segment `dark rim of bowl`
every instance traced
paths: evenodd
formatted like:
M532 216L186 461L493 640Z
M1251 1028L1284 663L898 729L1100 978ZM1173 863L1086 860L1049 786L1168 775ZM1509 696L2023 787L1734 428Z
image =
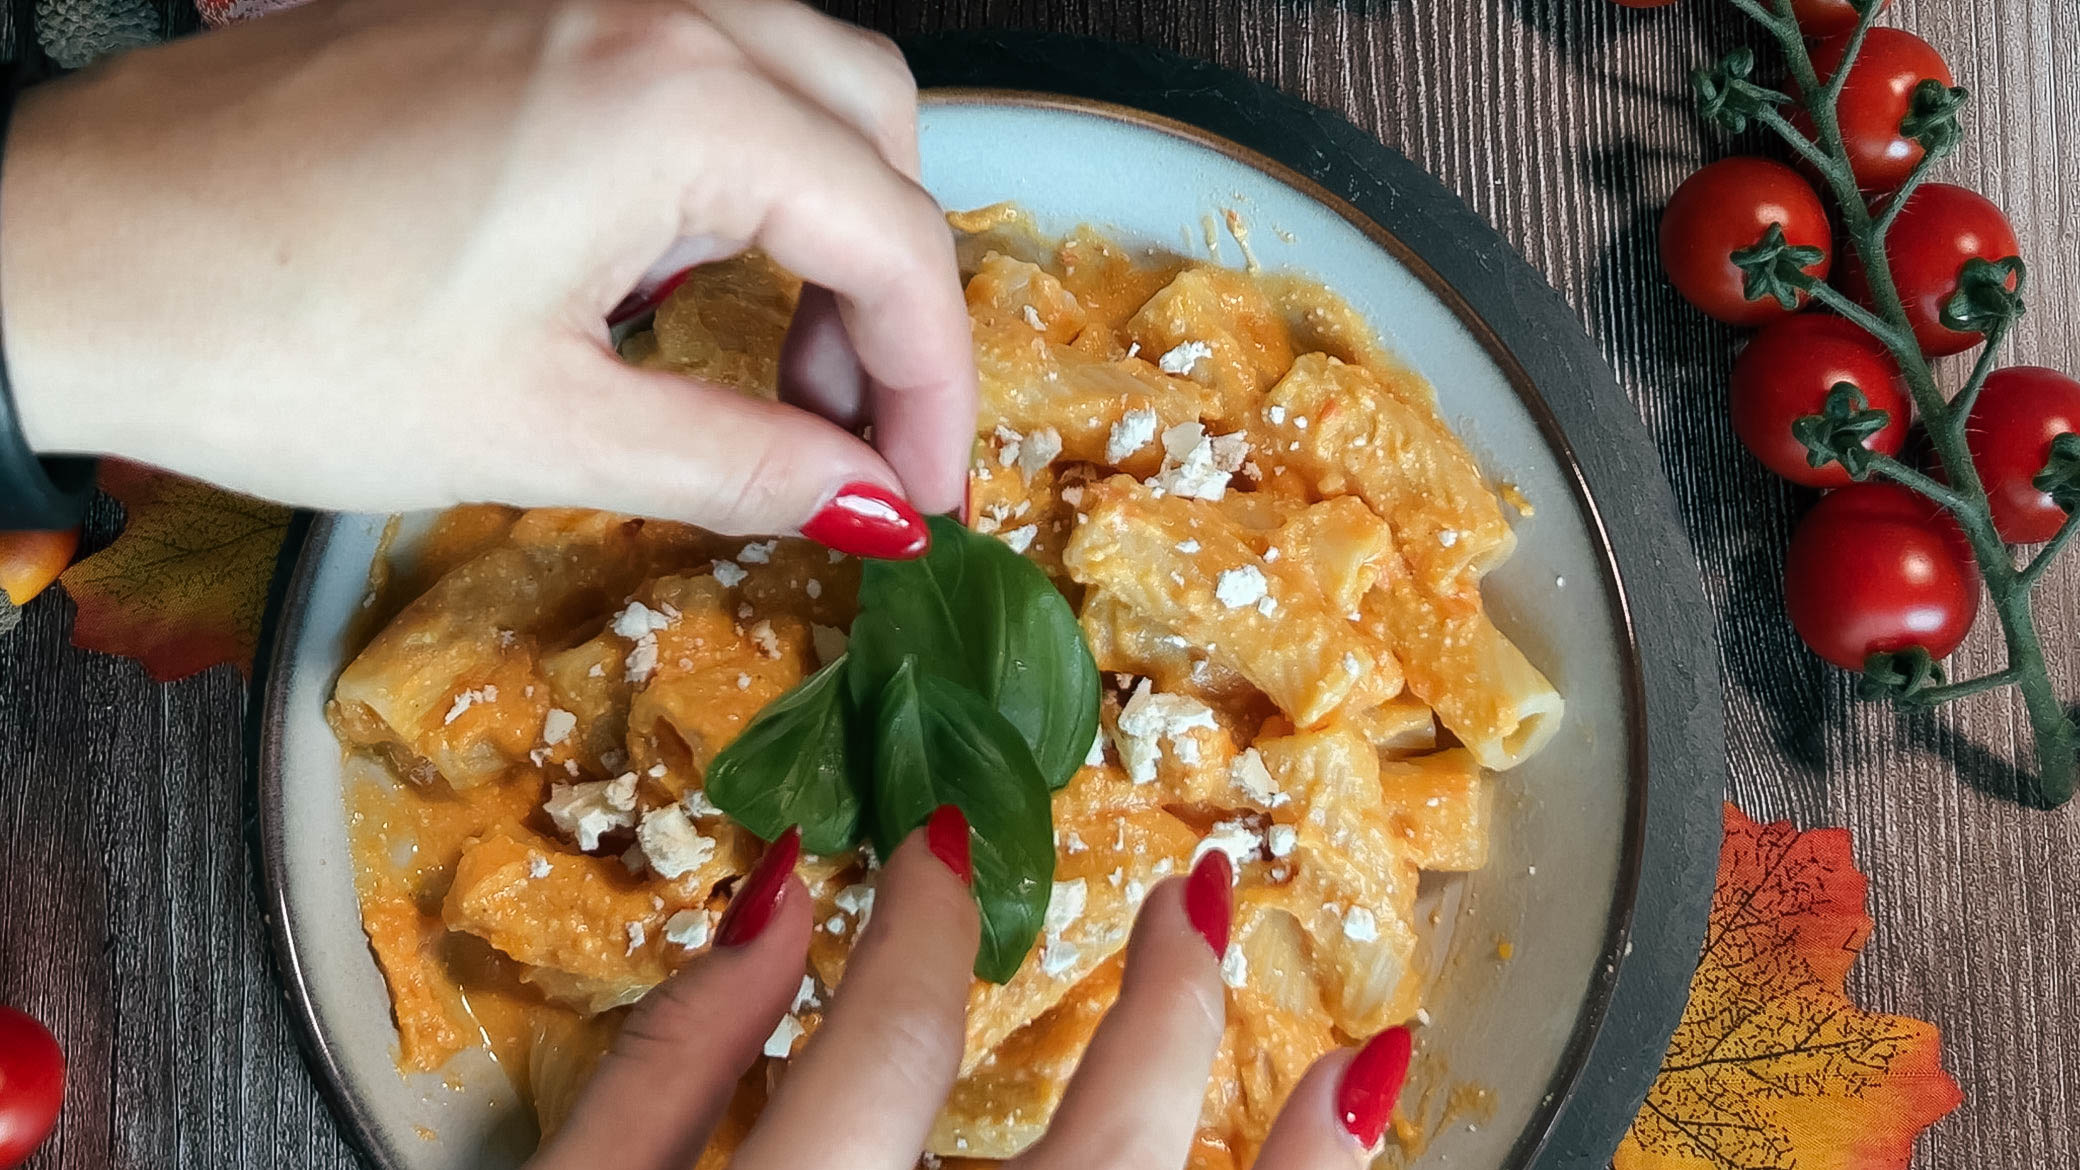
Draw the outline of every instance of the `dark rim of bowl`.
M972 103L1056 108L1132 123L1205 146L1300 192L1337 213L1416 275L1466 326L1505 374L1568 475L1575 500L1601 545L1600 568L1624 642L1631 773L1622 857L1601 955L1555 1077L1502 1165L1508 1170L1602 1164L1640 1106L1685 1001L1715 873L1724 773L1723 716L1710 611L1645 429L1571 309L1503 239L1435 179L1339 117L1215 65L1156 49L1054 34L961 32L915 38L903 44L929 104ZM286 715L282 668L300 626L311 573L331 534L332 522L298 515L282 549L247 704L248 829L275 965L307 1064L349 1139L373 1166L400 1166L345 1078L312 999L289 912L279 796L281 725ZM1569 431L1592 442L1580 452L1566 439Z

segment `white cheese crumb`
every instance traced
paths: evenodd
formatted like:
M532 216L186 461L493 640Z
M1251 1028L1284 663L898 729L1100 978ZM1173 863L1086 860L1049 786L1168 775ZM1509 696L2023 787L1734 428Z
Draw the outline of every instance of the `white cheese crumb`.
M791 1014L782 1017L762 1048L764 1056L776 1058L786 1058L790 1056L794 1042L804 1034L804 1030L798 1019Z
M769 564L778 544L778 539L770 539L763 542L747 543L740 551L737 559L744 564Z
M1267 408L1266 417L1273 425L1281 425L1285 422L1287 413L1286 409L1283 405L1273 404Z
M1208 853L1218 850L1227 854L1232 862L1232 877L1239 882L1241 869L1246 864L1259 858L1263 843L1258 834L1247 822L1235 820L1216 822L1195 848L1192 859L1194 865Z
M771 659L780 657L781 650L778 637L769 620L761 619L748 632L749 638L762 656Z
M1247 963L1243 948L1232 945L1224 955L1220 963L1220 972L1224 984L1231 988L1242 988L1247 982Z
M541 737L544 743L552 746L563 743L575 728L577 720L573 713L557 708L552 708L546 713Z
M1265 595L1257 604L1256 608L1261 615L1268 618L1276 615L1278 608L1278 603L1276 599Z
M498 688L494 685L487 685L481 688L465 690L457 694L451 707L447 712L443 721L444 725L453 723L465 712L479 702L494 703L498 700Z
M722 811L706 794L704 789L696 789L688 792L681 798L681 804L689 817L704 818L722 815Z
M854 918L861 928L865 927L871 917L875 896L875 887L862 883L856 883L839 890L833 898L833 904L840 911Z
M1074 944L1059 938L1049 938L1044 943L1041 955L1041 969L1049 978L1058 978L1073 968L1080 959L1080 949Z
M1218 501L1224 497L1229 480L1248 458L1248 439L1240 433L1208 437L1199 422L1185 422L1167 429L1162 436L1165 458L1162 470L1148 483L1157 494L1175 494L1183 497Z
M1053 427L1041 427L1029 434L1019 448L1015 460L1024 477L1030 479L1049 466L1062 453L1063 445L1059 432Z
M849 637L845 632L835 627L812 623L811 630L813 648L820 665L827 665L844 655L849 644Z
M1065 852L1074 855L1087 851L1088 847L1078 832L1073 830L1067 834L1065 841Z
M1002 534L1000 539L1015 552L1023 554L1029 550L1037 534L1037 525L1029 524Z
M551 872L553 867L547 859L539 854L530 854L529 861L529 877L537 880L547 877Z
M1297 833L1293 826L1284 824L1273 824L1267 831L1265 840L1267 849L1273 858L1283 858L1292 854L1297 842Z
M1275 546L1271 546L1266 549L1262 559L1267 563L1275 563L1282 555L1281 550Z
M608 793L616 781L594 781L576 784L555 784L543 807L553 824L583 851L590 852L598 847L601 836L614 830L628 827L634 823L632 798L626 805L617 805Z
M1115 745L1131 780L1139 785L1155 780L1161 752L1161 740L1168 738L1174 747L1186 742L1190 731L1201 728L1211 730L1216 727L1212 710L1204 704L1187 696L1153 693L1151 681L1143 679L1117 717L1115 732Z
M595 662L589 669L587 673L587 677L597 678L605 675L604 665Z
M709 940L712 923L709 912L703 909L683 909L674 913L665 924L665 937L668 942L690 950L704 946Z
M1425 1008L1417 1007L1414 1017L1419 1024L1426 1027L1430 1025L1432 1021L1431 1017Z
M700 834L681 805L673 804L654 810L644 816L638 829L638 840L652 869L667 880L674 880L697 869L713 855L716 846L714 841Z
M1136 357L1140 351L1140 346L1138 341L1130 343L1129 350L1126 351L1125 357L1130 359Z
M612 619L611 628L615 634L625 639L634 640L652 632L669 628L670 620L663 614L650 608L639 601L632 601Z
M1044 332L1046 327L1033 304L1026 304L1022 306L1024 321L1037 332Z
M1118 464L1153 441L1157 430L1158 419L1153 409L1137 408L1128 410L1110 429L1105 455L1107 463Z
M1084 759L1084 767L1099 767L1105 763L1105 736L1104 729L1101 723L1098 729Z
M1232 760L1229 767L1229 778L1253 803L1265 807L1276 807L1290 799L1280 791L1275 779L1269 772L1258 749L1251 747L1245 749Z
M1295 428L1303 431L1307 429L1309 424L1309 419L1305 416L1295 416L1293 420L1293 424Z
M748 690L752 681L748 673L741 673L737 676L736 683L737 688L741 691Z
M823 586L820 580L811 577L804 585L805 595L812 600L819 599L823 592Z
M1052 936L1059 936L1084 915L1087 904L1087 885L1085 879L1077 878L1072 880L1053 883L1052 892L1045 916L1043 931Z
M805 974L789 1009L791 1013L798 1013L806 1009L812 1009L820 1007L817 984L813 976Z
M1181 554L1190 555L1198 553L1202 546L1196 539L1187 539L1174 545L1175 550Z
M626 954L632 955L637 950L644 946L647 940L647 931L644 923L637 921L629 921L625 926L627 941Z
M1376 920L1372 912L1363 907L1353 906L1343 915L1343 932L1346 937L1356 942L1367 942L1376 941L1379 936Z
M1189 375L1200 360L1214 357L1214 351L1209 343L1198 340L1188 340L1174 347L1159 358L1158 365L1163 372L1174 375Z
M1254 565L1244 565L1221 572L1216 581L1215 597L1224 607L1232 609L1253 605L1268 596L1268 582L1261 570Z
M1445 529L1438 532L1438 542L1443 547L1449 548L1455 546L1460 539L1460 535L1456 530Z
M717 582L725 588L734 588L741 584L748 576L748 572L735 562L727 560L716 560L711 571Z

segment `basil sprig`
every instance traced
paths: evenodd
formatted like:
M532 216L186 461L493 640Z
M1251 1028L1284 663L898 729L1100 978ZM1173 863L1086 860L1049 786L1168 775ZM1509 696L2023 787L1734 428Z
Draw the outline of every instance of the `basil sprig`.
M973 887L983 927L974 973L996 983L1014 975L1038 935L1051 892L1054 860L1050 795L1080 768L1098 727L1098 673L1074 614L1042 570L998 540L935 516L928 555L912 561L868 561L848 652L767 707L709 766L705 788L713 803L767 841L799 824L805 847L817 853L839 853L869 835L885 857L941 803L959 806L970 823Z

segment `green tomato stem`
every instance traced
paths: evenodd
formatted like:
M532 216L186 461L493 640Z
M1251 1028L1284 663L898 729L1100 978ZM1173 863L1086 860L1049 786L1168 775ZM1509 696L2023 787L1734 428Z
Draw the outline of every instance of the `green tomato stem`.
M2080 531L2080 512L2069 513L2059 529L2019 574L2024 588L2033 588Z
M2019 681L2017 673L2012 668L1973 679L1927 688L1915 696L1914 703L1919 706L1932 706L1960 698L2013 685Z

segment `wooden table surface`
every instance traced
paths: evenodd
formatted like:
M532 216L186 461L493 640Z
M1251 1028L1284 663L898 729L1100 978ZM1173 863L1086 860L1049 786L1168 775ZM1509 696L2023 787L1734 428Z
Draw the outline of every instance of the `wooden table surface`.
M1030 26L1160 44L1224 63L1345 114L1443 180L1519 247L1580 312L1658 439L1720 619L1734 799L1754 815L1851 829L1878 927L1849 982L1864 1005L1935 1020L1966 1103L1923 1138L1920 1166L2080 1166L2080 995L2080 900L2069 893L2080 853L2080 807L2033 813L1977 790L2013 782L2009 762L2028 728L2014 703L1990 696L1910 721L1854 700L1851 681L1803 653L1781 615L1778 581L1789 520L1808 501L1763 474L1737 447L1725 422L1723 380L1736 337L1688 310L1659 278L1652 235L1658 208L1683 175L1730 144L1698 126L1687 100L1686 71L1751 35L1720 0L1680 0L1674 9L1635 12L1601 0L863 0L831 9L896 34L972 24ZM268 966L241 817L241 681L226 668L169 687L150 684L134 664L69 649L70 607L56 596L30 607L24 627L0 642L0 998L53 1024L73 1063L62 1131L32 1168L354 1166L302 1063ZM1937 44L1974 97L1968 139L1942 177L1984 190L2010 212L2033 270L2034 308L2017 331L2013 360L2080 368L2080 0L1901 1L1889 18ZM2080 696L2080 556L2041 588L2062 693ZM1974 673L1999 661L1989 612L1958 664ZM192 14L148 17L158 0L109 0L161 32L193 26Z

